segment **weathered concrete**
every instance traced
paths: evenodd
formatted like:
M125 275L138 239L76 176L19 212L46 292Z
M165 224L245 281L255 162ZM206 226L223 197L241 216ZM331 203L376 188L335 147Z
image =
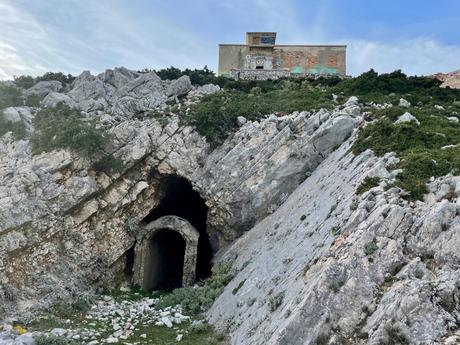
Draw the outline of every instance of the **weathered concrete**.
M236 44L219 44L219 62L218 75L231 76L232 70L284 70L289 72L293 75L299 74L310 75L346 75L346 46L342 45L275 45L274 40L273 33L248 33L247 41L246 45ZM267 44L261 43L262 38L274 44ZM254 40L253 34L257 35L257 40ZM281 75L275 74L274 77L280 77ZM244 80L244 74L239 77ZM263 34L269 35L264 37Z
M134 283L142 287L149 292L156 285L158 278L154 275L158 274L155 267L152 267L152 262L159 260L158 253L152 252L151 242L154 238L156 233L161 230L165 230L174 231L180 234L185 241L185 246L182 281L183 286L190 286L194 284L195 280L199 233L187 220L176 216L164 216L146 225L137 238L137 243L135 248L134 279Z

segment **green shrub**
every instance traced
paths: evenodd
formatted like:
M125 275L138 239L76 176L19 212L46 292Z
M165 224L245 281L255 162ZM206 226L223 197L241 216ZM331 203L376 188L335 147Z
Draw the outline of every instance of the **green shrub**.
M393 324L391 324L386 326L385 330L387 337L386 341L381 344L384 345L403 345L410 344L410 343L406 336L402 333L400 329Z
M35 78L35 83L39 82L40 81L58 81L62 83L63 85L70 84L75 80L75 77L70 74L65 75L61 72L47 72L43 75Z
M94 169L110 174L119 173L124 170L124 166L122 160L117 158L110 154L106 154L104 150L110 144L111 136L103 127L97 128L95 122L82 117L81 112L62 103L58 103L55 107L49 107L41 109L34 118L33 122L35 130L31 138L32 152L36 154L43 152L48 152L57 149L68 149L91 161Z
M141 229L141 225L139 221L135 217L129 216L124 225L124 227L125 231L131 235L131 236L136 237Z
M20 90L16 87L13 86L3 85L0 84L0 109L17 106L22 106L23 104L22 94Z
M218 265L213 268L212 276L204 281L196 287L187 287L176 289L172 293L162 296L157 306L161 308L180 304L185 312L196 314L204 311L211 306L214 301L222 292L225 286L230 282L233 277L233 273L231 269L232 263L228 262L218 264Z
M47 152L56 149L68 149L77 153L83 157L88 158L92 158L101 153L103 149L109 142L110 137L103 128L96 128L95 123L91 121L85 121L82 117L80 111L69 107L62 103L60 103L54 107L45 108L40 110L35 117L33 122L35 131L31 139L33 151L35 153Z
M22 121L14 122L8 121L4 119L2 112L0 112L0 136L4 135L6 133L11 131L13 133L14 137L16 140L23 139L27 136L26 126L25 125Z
M31 76L26 75L22 76L15 76L14 78L14 82L16 86L21 87L25 89L27 89L31 87L35 84L35 79Z
M270 312L273 312L281 306L285 296L285 292L283 291L274 296L270 296L269 301L269 308Z
M40 95L36 94L32 94L28 96L27 97L25 103L26 106L33 107L39 107L41 102L43 98Z
M367 256L369 256L375 253L378 249L378 247L376 243L376 241L375 239L371 241L366 243L364 247L364 251Z
M55 335L50 335L44 336L46 335L39 335L41 336L34 337L35 343L37 345L76 345L77 343L76 341L68 339L64 337L54 336Z
M324 92L317 88L308 90L295 83L288 89L280 89L258 92L254 94L242 91L234 90L228 90L204 97L200 102L191 106L189 113L183 113L181 117L185 123L192 126L214 146L221 144L229 134L235 131L238 127L237 118L241 116L249 120L258 120L271 113L277 113L286 114L298 111L309 109L331 108L330 94Z
M113 174L120 173L124 170L125 166L122 160L118 158L116 158L111 154L107 154L95 162L93 164L93 168L98 171L103 172L107 174Z
M417 90L424 89L429 89L440 86L441 82L439 80L428 77L407 77L401 70L397 70L391 73L380 75L372 69L369 71L364 73L357 77L344 80L337 84L337 89L342 92L348 95L359 95L376 93L380 94L399 93L406 93Z
M358 188L357 189L356 194L360 195L363 194L373 188L378 186L380 182L380 177L371 177L367 176L362 182Z
M330 231L331 231L332 235L336 236L336 235L340 233L341 230L339 226L335 225L337 226L333 226Z

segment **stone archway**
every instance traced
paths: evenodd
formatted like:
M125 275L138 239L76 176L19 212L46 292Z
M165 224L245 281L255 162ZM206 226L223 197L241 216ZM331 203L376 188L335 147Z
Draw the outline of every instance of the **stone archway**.
M144 226L137 239L137 244L135 250L134 275L134 283L139 285L145 290L149 291L160 288L165 288L162 283L168 280L167 274L172 279L179 274L179 285L184 286L191 286L195 282L196 274L199 233L187 220L177 216L164 216ZM175 272L167 272L169 268ZM168 264L168 268L163 266ZM176 270L181 270L181 273Z

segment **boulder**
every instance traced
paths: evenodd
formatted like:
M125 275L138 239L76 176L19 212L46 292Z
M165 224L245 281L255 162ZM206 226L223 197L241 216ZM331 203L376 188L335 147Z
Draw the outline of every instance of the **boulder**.
M411 103L403 98L401 98L399 102L399 106L402 107L411 107Z
M41 105L45 107L53 107L57 105L59 103L63 103L69 107L73 108L77 107L77 105L75 101L67 95L65 94L55 92L51 92L42 100Z
M26 91L27 96L28 95L35 95L39 96L43 98L51 92L59 92L62 88L63 87L61 82L57 81L40 81L34 85Z
M417 118L408 112L405 113L399 117L398 118L394 123L394 124L407 123L412 122L412 121L416 123L416 125L420 125L420 123Z

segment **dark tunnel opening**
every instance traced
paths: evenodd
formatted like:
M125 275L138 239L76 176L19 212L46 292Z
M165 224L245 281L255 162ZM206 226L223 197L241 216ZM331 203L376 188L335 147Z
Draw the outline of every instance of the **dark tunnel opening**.
M144 287L147 291L158 290L169 291L182 286L182 280L185 250L186 242L178 232L165 229L155 233L150 240L147 264L145 267L145 283Z
M133 245L126 251L125 256L125 268L124 272L129 281L130 280L131 280L133 275L133 271L135 256L135 245Z
M185 219L191 223L200 234L198 245L196 279L201 280L209 277L211 273L211 267L212 251L208 234L206 231L207 221L207 216L208 208L198 192L194 191L190 182L184 178L177 176L168 176L159 184L163 187L162 192L163 197L159 205L155 208L143 219L143 223L147 224L161 217L169 215L174 215Z

